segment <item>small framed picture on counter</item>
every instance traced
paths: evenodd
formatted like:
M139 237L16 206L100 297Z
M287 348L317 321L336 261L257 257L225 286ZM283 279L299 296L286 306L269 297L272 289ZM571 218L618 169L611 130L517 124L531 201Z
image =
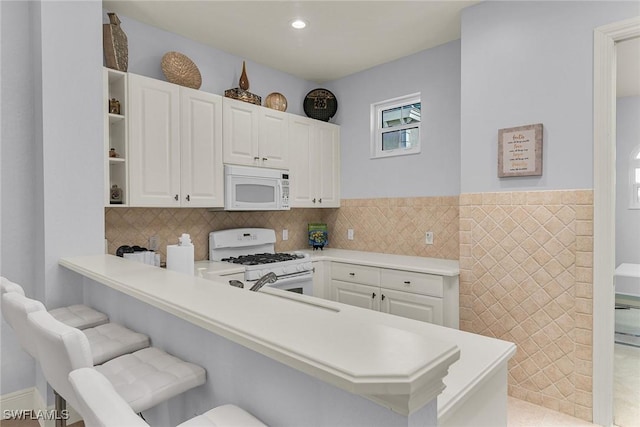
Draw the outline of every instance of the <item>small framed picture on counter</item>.
M542 176L542 170L543 126L541 123L498 130L498 177Z

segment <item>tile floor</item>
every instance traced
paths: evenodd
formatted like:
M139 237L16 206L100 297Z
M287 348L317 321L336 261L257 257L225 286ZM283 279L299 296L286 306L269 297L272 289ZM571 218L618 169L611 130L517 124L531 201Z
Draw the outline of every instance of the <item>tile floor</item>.
M508 401L508 427L592 427L594 425L586 421L527 402L509 396Z
M614 353L614 425L621 427L640 427L640 347L633 346L616 343Z

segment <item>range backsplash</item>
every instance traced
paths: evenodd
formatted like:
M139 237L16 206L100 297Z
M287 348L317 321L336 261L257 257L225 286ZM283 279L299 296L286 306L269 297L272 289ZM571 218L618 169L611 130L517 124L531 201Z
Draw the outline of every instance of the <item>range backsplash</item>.
M391 198L369 199L342 199L340 209L292 209L288 211L244 212L211 211L206 209L135 208L106 208L105 216L106 220L105 231L109 253L114 254L118 247L124 245L136 245L148 248L150 236L158 236L159 249L163 262L166 258L166 245L177 243L178 237L183 233L190 233L195 246L195 260L208 260L208 233L217 230L242 227L257 227L272 228L276 230L276 251L287 251L308 248L307 225L312 222L327 222L329 233L329 247L439 258L458 259L459 253L458 241L459 217L458 196L448 197ZM426 246L424 240L426 231L434 231L434 244ZM348 228L354 229L354 240L347 240ZM289 239L282 242L282 231L288 229Z

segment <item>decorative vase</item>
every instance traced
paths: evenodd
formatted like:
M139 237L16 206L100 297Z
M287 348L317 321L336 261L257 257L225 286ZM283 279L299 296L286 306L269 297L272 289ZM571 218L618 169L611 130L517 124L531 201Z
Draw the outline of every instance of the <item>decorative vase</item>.
M108 13L110 24L103 24L103 44L106 66L113 69L126 72L128 68L128 41L126 35L120 26L121 21L120 20L115 13Z
M239 87L245 91L249 89L249 82L246 71L245 61L243 61L243 66L241 75L239 81Z

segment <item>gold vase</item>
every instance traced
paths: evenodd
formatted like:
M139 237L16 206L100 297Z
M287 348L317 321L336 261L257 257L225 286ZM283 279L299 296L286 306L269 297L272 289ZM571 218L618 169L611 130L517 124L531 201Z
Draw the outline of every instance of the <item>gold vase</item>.
M249 82L246 71L245 61L243 61L242 73L241 74L239 81L239 87L245 91L249 89Z

